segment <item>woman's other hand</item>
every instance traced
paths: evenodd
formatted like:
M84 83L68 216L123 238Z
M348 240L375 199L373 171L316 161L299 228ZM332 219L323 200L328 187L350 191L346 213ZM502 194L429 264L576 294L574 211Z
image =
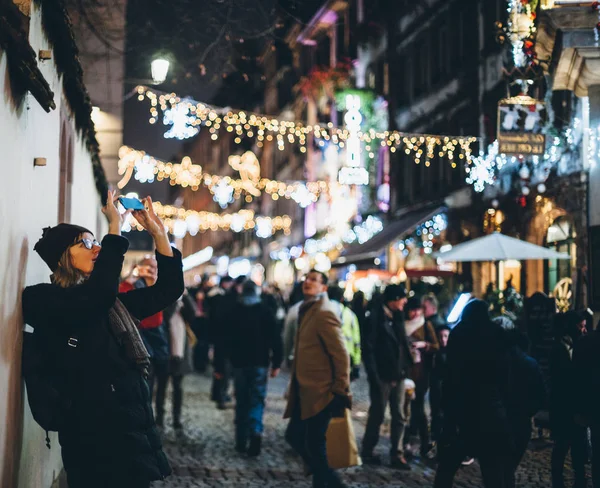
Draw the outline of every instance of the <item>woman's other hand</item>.
M107 203L102 209L103 214L107 217L109 224L109 234L121 235L121 228L124 222L124 221L131 212L130 209L123 214L121 214L115 204L119 198L115 195L118 192L109 190L107 197Z
M161 219L157 216L153 208L151 196L141 199L147 209L135 211L134 210L133 215L136 220L153 238L157 252L165 256L173 256L173 252L169 240L164 224Z

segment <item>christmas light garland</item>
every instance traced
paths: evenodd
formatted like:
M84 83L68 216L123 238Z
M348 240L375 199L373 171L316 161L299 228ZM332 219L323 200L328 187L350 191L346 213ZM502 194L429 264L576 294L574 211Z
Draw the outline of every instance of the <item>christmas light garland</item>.
M538 0L509 0L507 9L508 15L508 19L506 33L512 45L512 54L515 66L519 68L522 68L534 62L536 56L534 48L534 38L536 30L535 22Z
M230 214L220 214L202 211L195 211L163 204L159 202L153 202L153 208L157 215L162 220L167 230L176 237L182 238L187 234L194 235L208 231L232 231L237 233L254 230L258 238L267 238L282 230L287 236L291 233L292 218L287 215L272 217L258 216L251 210L243 210ZM143 227L130 215L122 230L126 232L133 230L142 231Z
M299 122L282 120L269 116L223 108L212 107L206 104L187 98L182 98L173 93L168 94L159 92L144 86L137 86L138 101L149 99L151 106L149 123L154 124L159 121L159 108L163 115L163 124L172 126L165 136L183 139L195 136L202 126L208 128L212 140L217 140L222 129L235 134L234 143L240 144L243 137L256 138L256 145L261 148L265 141L276 141L279 150L283 150L286 143L299 144L301 152L306 152L307 136L312 133L322 148L329 142L343 149L351 135L348 130L336 127L332 123L312 125L307 126ZM373 129L355 134L364 145L364 149L370 154L379 146L388 147L392 153L402 148L408 156L413 154L415 163L420 164L423 160L428 167L433 157L447 158L455 168L456 159L470 161L472 154L471 145L479 139L474 137L403 133L396 131L388 131L378 132Z
M295 200L302 209L317 201L322 193L330 187L326 181L306 182L286 182L259 177L259 170L258 161L252 152L248 152L241 156L230 156L230 165L239 171L242 179L235 179L228 176L222 176L214 175L204 172L202 166L194 163L188 156L184 157L180 163L164 162L149 155L142 151L136 150L126 146L122 146L119 151L118 173L122 178L117 185L120 189L124 188L132 177L143 183L152 183L155 178L159 181L168 180L172 186L177 185L197 191L200 186L205 186L211 193L215 201L224 208L244 194L247 202L260 195L263 191L274 200L282 198ZM243 176L249 171L248 167L253 168L255 179L251 180Z
M577 154L577 148L581 145L587 145L585 169L594 168L600 158L600 127L584 129L581 118L574 117L571 125L552 138L543 157L533 156L529 160L523 157L509 156L499 153L498 140L488 146L487 152L480 152L465 169L467 174L466 181L473 186L475 191L479 193L483 192L485 188L496 184L498 175L504 168L520 165L519 174L520 178L528 183L537 182L538 193L544 193L546 189L545 182L552 169L561 163L568 154ZM522 193L526 196L530 192L528 184L522 184ZM584 106L584 110L589 111L589 107Z

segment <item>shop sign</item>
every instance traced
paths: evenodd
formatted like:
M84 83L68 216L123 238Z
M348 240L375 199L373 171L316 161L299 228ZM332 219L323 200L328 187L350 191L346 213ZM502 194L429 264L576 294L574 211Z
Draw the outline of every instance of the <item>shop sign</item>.
M341 168L338 174L338 180L341 185L357 185L361 186L369 184L369 175L366 169L362 167L361 156L361 141L359 135L361 129L362 117L360 112L361 106L361 101L359 95L346 95L346 103L347 111L344 118L349 135L346 141L346 166Z
M518 96L507 99L501 100L498 107L498 135L499 153L508 155L527 156L542 156L545 152L545 136L542 131L547 119L545 103L528 96Z

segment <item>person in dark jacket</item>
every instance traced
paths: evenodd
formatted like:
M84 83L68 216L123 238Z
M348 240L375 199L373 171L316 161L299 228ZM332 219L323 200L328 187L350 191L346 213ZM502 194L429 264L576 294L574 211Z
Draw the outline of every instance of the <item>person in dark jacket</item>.
M575 396L573 400L575 404L576 422L581 426L589 426L591 432L592 454L592 480L594 488L600 486L600 360L600 323L591 334L584 334L575 344L573 354L573 367L576 378L575 387Z
M447 365L447 345L451 329L446 325L442 325L437 330L437 336L440 348L435 354L433 361L433 365L430 377L430 395L431 417L431 428L432 438L436 445L439 441L443 422L442 393L442 385L443 379L446 373Z
M195 303L186 290L181 298L164 311L164 319L168 337L170 355L168 366L168 375L164 383L159 381L156 396L157 411L161 413L161 420L164 415L167 385L169 377L171 379L172 389L172 410L173 428L178 430L183 428L181 417L183 402L183 389L182 384L184 376L193 371L193 362L192 353L196 340L190 326L195 318Z
M350 307L357 317L359 322L360 331L361 337L361 344L367 339L366 335L365 326L367 307L367 303L364 292L360 291L355 292L351 302Z
M219 355L218 350L223 347L227 317L232 306L235 302L237 295L234 280L229 276L223 276L220 281L219 286L212 288L208 293L205 300L205 306L206 320L209 325L210 335L210 342L213 346L214 355ZM217 404L217 408L223 410L227 408L227 403L231 401L228 391L229 391L231 380L231 367L228 360L217 366L213 360L214 371L211 392L211 399Z
M586 427L576 422L576 415L583 404L578 399L578 391L589 389L589 383L579 389L581 371L576 373L573 362L573 356L574 346L581 337L586 334L585 319L575 310L555 316L555 338L550 357L550 402L549 407L551 431L554 442L551 462L552 466L552 488L564 488L564 464L569 448L571 452L572 465L575 475L575 487L580 488L587 485L585 470L587 443L587 431Z
M525 353L523 347L524 340L523 335L515 326L511 319L506 316L500 316L493 320L503 329L506 343L506 352L503 360L507 367L506 391L504 401L514 441L515 450L506 480L506 488L515 488L515 474L531 439L532 417L545 406L546 394L543 374L536 360Z
M403 452L403 441L405 426L408 420L404 411L405 395L404 381L412 364L411 353L404 327L403 308L407 301L405 289L401 286L392 284L387 286L384 292L383 300L378 307L373 306L368 318L370 335L363 345L363 361L368 377L371 402L365 434L362 445L362 458L366 464L381 464L380 458L372 453L378 442L380 427L383 422L386 406L389 402L391 417L391 462L393 466L402 469L410 469Z
M171 248L163 224L153 211L151 198L143 199L147 210L133 212L134 218L153 236L160 277L154 286L122 294L118 293L119 278L128 242L120 233L122 218L114 204L115 194L109 191L107 205L102 209L109 222L109 232L99 245L90 230L66 223L44 229L44 234L34 248L53 271L51 282L28 287L23 292L24 321L58 347L49 352L57 357L52 366L65 385L64 395L69 401L69 423L59 433L62 457L70 488L136 488L149 487L151 481L163 479L171 473L153 418L149 390L145 378L150 358L140 337L136 322L154 314L168 306L182 294L184 285L180 252Z
M407 302L405 309L406 318L404 326L406 334L411 350L413 362L409 372L409 377L415 384L415 398L412 403L411 410L411 424L410 433L419 433L421 457L428 456L433 446L430 444L429 423L425 409L426 396L429 388L429 379L433 361L433 357L439 348L437 337L433 324L424 318L421 300L413 295ZM408 436L405 440L405 451L411 450Z
M216 361L220 363L228 359L233 367L236 404L235 415L235 446L237 451L252 456L258 456L261 450L263 429L263 418L267 389L267 380L270 366L270 377L274 378L278 375L283 359L283 343L274 313L261 301L260 288L253 282L249 280L243 284L242 293L232 308L225 326L224 354L217 357Z
M436 473L435 488L452 488L454 475L467 454L477 457L480 465L484 486L504 488L510 486L510 478L514 475L515 443L506 402L508 391L507 341L503 329L490 320L487 303L474 299L464 307L460 321L451 332L447 348L447 372L442 384L442 404L444 411L444 423L438 449L439 466Z

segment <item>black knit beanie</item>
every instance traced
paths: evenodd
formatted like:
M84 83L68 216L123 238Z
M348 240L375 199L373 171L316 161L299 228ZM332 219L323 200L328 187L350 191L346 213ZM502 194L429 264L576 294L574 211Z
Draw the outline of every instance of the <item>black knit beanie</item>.
M53 227L47 227L43 229L43 234L34 247L34 249L46 263L53 272L57 269L60 259L65 250L71 245L80 234L87 232L93 234L92 232L85 228L75 225L65 223L61 223Z

